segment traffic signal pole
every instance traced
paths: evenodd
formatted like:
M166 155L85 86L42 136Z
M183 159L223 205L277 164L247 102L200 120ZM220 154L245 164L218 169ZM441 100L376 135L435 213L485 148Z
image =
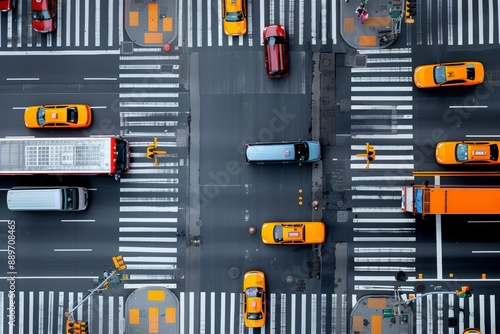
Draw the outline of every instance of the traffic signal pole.
M95 288L90 290L89 294L84 298L74 307L70 310L66 311L65 314L68 318L68 320L72 320L72 313L80 306L84 303L97 292L109 281L117 274L117 270L115 270L104 280Z
M410 304L417 299L419 299L429 295L440 294L455 294L460 298L468 298L472 296L471 292L472 290L470 286L463 286L462 285L461 290L451 291L434 291L425 293L406 301L406 305Z
M112 258L114 264L116 269L111 272L98 286L93 289L89 289L89 292L85 298L84 298L75 306L72 309L65 312L65 316L68 318L66 322L72 322L73 320L72 315L74 311L84 303L97 292L101 290L104 286L108 289L113 288L109 286L108 282L115 278L115 276L118 276L118 272L126 269L127 267L121 255L119 255Z

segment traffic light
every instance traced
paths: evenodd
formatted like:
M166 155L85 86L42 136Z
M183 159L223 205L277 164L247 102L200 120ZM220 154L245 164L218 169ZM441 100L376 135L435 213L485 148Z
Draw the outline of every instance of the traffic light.
M115 266L117 270L122 271L120 270L125 270L127 268L125 263L124 263L123 259L121 255L117 256L112 258L112 259Z
M80 327L80 334L88 334L88 322L84 321L80 321L79 323Z
M370 161L370 162L375 160L376 152L374 148L374 146L370 145L368 144L370 143L366 143L366 148L367 160Z
M72 334L73 332L74 334L74 328L75 324L73 320L72 319L68 319L66 322L66 333Z
M414 23L413 16L417 15L416 14L416 2L414 1L405 0L405 22L408 23Z
M459 298L468 298L472 296L471 291L473 290L469 287L471 286L463 286L462 285L461 290L456 290L456 294L457 294Z

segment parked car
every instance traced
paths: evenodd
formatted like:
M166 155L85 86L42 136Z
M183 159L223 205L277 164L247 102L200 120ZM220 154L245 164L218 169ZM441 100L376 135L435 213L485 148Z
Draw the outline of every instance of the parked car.
M81 128L91 126L92 114L90 106L83 104L61 104L59 105L54 105L32 106L26 108L24 116L25 125L29 128Z
M459 62L435 64L417 66L414 71L414 83L417 88L430 88L454 86L462 86L477 85L483 82L484 78L484 66L479 62L470 61L468 62Z
M267 222L262 225L261 232L262 241L266 244L314 244L323 243L325 240L325 224L322 222Z
M56 30L57 20L57 0L31 0L32 6L32 25L34 30L38 32L44 33L48 33L52 32Z
M254 328L257 327L264 327L266 320L266 285L265 274L261 271L253 270L245 273L243 283L243 309L244 323L246 327Z
M15 8L16 4L16 0L0 0L0 11L5 12L6 12Z
M287 77L289 73L288 64L288 43L285 29L284 29L283 25L271 25L265 27L263 33L266 75L270 78L282 78Z
M225 34L229 36L233 36L242 35L246 34L247 30L246 0L222 0L222 5L223 25Z
M500 142L492 141L451 141L449 142L441 142L437 144L435 152L436 160L439 164L500 164L499 151Z

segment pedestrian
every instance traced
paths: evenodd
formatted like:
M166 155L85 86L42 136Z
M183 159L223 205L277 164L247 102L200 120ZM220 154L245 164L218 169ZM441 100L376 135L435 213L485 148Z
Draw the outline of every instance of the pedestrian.
M103 278L106 279L110 276L110 273L109 268L107 271L106 269L103 273Z
M365 6L362 4L361 4L356 8L355 12L358 16L358 18L361 18L362 16L366 11Z
M368 18L368 12L365 8L365 10L361 16L361 22L363 25ZM375 158L372 157L367 158L371 161Z

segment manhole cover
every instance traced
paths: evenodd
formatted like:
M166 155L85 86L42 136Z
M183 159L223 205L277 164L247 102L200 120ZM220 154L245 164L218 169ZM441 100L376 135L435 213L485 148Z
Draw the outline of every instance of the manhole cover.
M415 291L418 293L423 293L426 289L426 284L421 282L415 285Z
M184 273L183 269L179 268L176 268L174 271L174 278L179 279L183 279L184 277Z
M123 54L129 54L133 53L133 43L131 42L127 42L123 41L121 46L121 50Z
M352 110L351 109L351 104L350 100L346 99L342 99L340 102L340 111L344 112Z
M203 224L201 220L199 220L195 222L195 226L199 228L201 228Z
M237 278L240 276L240 270L236 267L231 267L229 270L229 274L230 278L236 279Z
M337 206L340 208L342 208L344 206L344 202L342 200L338 200L337 202Z

